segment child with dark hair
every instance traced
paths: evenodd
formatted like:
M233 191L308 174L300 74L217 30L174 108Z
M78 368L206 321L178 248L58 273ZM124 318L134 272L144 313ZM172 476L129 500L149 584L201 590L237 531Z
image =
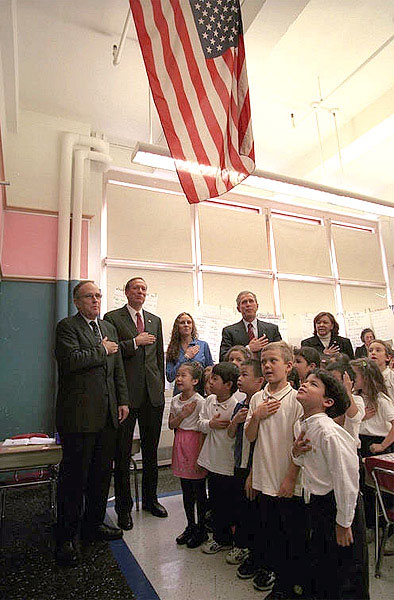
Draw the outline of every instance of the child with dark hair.
M303 346L300 348L294 348L294 368L297 370L300 382L300 384L304 381L309 374L311 372L315 369L320 367L320 362L321 358L319 352L315 349L307 346Z
M355 443L350 434L337 424L333 419L345 413L350 403L348 394L342 383L325 371L317 370L310 374L297 393L297 398L304 410L304 414L295 425L296 440L292 452L295 464L302 467L304 495L308 501L307 505L309 516L309 550L305 557L305 573L308 577L307 590L312 598L362 600L369 599L368 566L367 547L365 537L365 523L361 497L359 493L359 463Z
M234 440L227 435L227 431L236 403L234 395L237 389L239 370L234 364L227 362L222 362L214 365L210 379L212 394L206 398L199 417L199 428L206 436L197 463L208 471L208 487L212 519L213 539L207 541L202 547L203 553L212 554L231 548L233 539L231 527L234 521L232 499L234 492Z
M345 413L335 419L337 423L345 428L355 440L358 448L360 448L361 444L359 436L360 425L365 415L365 407L363 399L360 395L353 394L353 386L355 379L355 373L349 362L345 361L346 362L333 362L328 364L326 368L327 372L332 374L337 380L343 383L348 393L350 404Z
M169 428L175 430L172 458L172 468L174 475L180 478L183 495L183 503L187 521L187 527L176 539L177 544L185 544L190 548L195 548L208 539L205 527L206 498L205 479L207 472L196 464L202 444L202 435L198 427L198 419L204 400L200 394L195 391L200 384L203 372L201 364L197 362L189 362L181 365L178 369L175 380L180 393L172 398L168 422ZM195 510L197 506L197 525L195 519Z
M226 561L231 564L241 564L237 572L238 577L245 579L253 577L256 571L254 551L255 547L254 541L256 525L256 520L258 516L255 499L256 493L252 487L251 466L253 447L247 439L244 432L244 425L252 396L261 389L264 379L262 373L260 361L253 359L249 359L240 365L240 374L238 380L238 388L246 397L236 405L227 432L230 437L235 439L234 459L235 495L233 502L235 519L234 546L226 556Z

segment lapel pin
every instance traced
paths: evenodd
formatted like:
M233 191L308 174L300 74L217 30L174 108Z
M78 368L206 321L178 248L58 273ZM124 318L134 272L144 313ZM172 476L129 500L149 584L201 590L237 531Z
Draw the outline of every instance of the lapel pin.
M148 319L148 323L151 323L151 321L152 320Z

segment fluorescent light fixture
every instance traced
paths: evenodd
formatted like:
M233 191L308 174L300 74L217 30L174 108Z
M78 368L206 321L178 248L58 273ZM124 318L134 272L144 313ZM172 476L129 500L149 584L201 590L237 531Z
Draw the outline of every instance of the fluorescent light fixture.
M291 199L300 198L326 204L330 204L355 210L394 217L394 205L387 201L358 194L353 194L352 192L318 184L256 169L254 173L245 179L241 185L272 192L286 197L282 200L289 204L294 204ZM150 144L138 143L131 158L132 162L159 169L175 171L174 161L170 156L167 148ZM235 188L231 193L238 193ZM194 165L198 169L199 165ZM274 199L279 201L279 197Z
M184 196L183 192L173 190L169 189L161 188L134 183L121 181L120 180L108 179L108 183L111 184L120 186L146 190L154 192L158 192L167 194L180 196Z

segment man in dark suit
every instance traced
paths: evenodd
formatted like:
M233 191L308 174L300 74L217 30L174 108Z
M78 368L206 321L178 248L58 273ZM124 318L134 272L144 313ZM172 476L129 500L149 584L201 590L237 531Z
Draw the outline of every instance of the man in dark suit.
M56 331L56 357L58 364L58 389L56 413L56 424L62 443L63 455L59 473L58 490L57 561L62 564L73 565L78 561L77 540L79 534L89 541L119 539L122 535L122 530L103 524L105 514L116 441L116 428L128 416L129 406L126 381L115 328L110 324L99 319L101 300L100 289L91 281L78 283L73 292L74 302L78 310L77 315L63 319L58 323Z
M164 356L161 318L142 309L147 294L147 284L142 277L134 277L126 283L125 292L128 302L124 307L109 312L103 317L116 327L123 359L131 407L129 417L119 429L115 459L115 509L118 515L118 523L120 527L132 529L131 511L133 503L130 490L130 475L129 470L132 441L135 424L137 419L140 431L143 469L142 484L142 507L158 517L167 517L167 510L158 502L157 495L158 467L157 462L157 450L160 436L164 404Z
M220 350L220 361L224 360L225 355L232 346L239 345L245 346L255 355L259 358L262 348L270 342L282 340L278 327L275 325L264 321L258 320L256 316L258 308L257 298L255 294L249 291L241 291L238 295L236 301L237 309L242 315L242 320L237 323L223 328Z

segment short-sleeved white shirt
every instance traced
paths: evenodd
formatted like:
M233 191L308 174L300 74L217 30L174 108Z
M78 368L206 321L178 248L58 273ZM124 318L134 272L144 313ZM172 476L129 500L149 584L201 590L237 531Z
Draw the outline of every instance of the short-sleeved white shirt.
M229 399L224 402L218 402L216 395L212 394L206 398L201 410L199 418L199 430L206 434L206 437L197 461L199 465L214 473L233 476L234 472L234 454L235 438L230 438L227 433L227 429L213 429L209 427L209 422L215 415L219 415L221 419L230 421L237 402L233 394Z
M183 402L181 398L182 394L181 393L173 397L171 401L170 410L170 414L177 417L185 405L189 404L194 401L198 402L197 403L193 413L181 421L179 428L186 430L192 430L199 431L198 422L199 416L202 406L205 401L203 397L197 392L187 400Z
M293 430L294 424L303 413L302 407L296 399L297 392L288 383L285 388L274 394L269 393L269 386L253 395L250 403L248 415L244 425L246 429L253 413L260 404L271 399L281 400L281 405L278 411L266 419L260 421L254 450L252 466L252 474L253 488L271 496L277 496L280 486L286 475L292 461L291 450L294 439ZM294 491L295 495L301 495L301 489L298 481Z
M377 436L381 436L386 437L391 428L391 423L394 419L394 406L390 399L384 394L381 391L378 395L377 404L377 410L374 416L369 419L362 421L360 425L360 435Z

